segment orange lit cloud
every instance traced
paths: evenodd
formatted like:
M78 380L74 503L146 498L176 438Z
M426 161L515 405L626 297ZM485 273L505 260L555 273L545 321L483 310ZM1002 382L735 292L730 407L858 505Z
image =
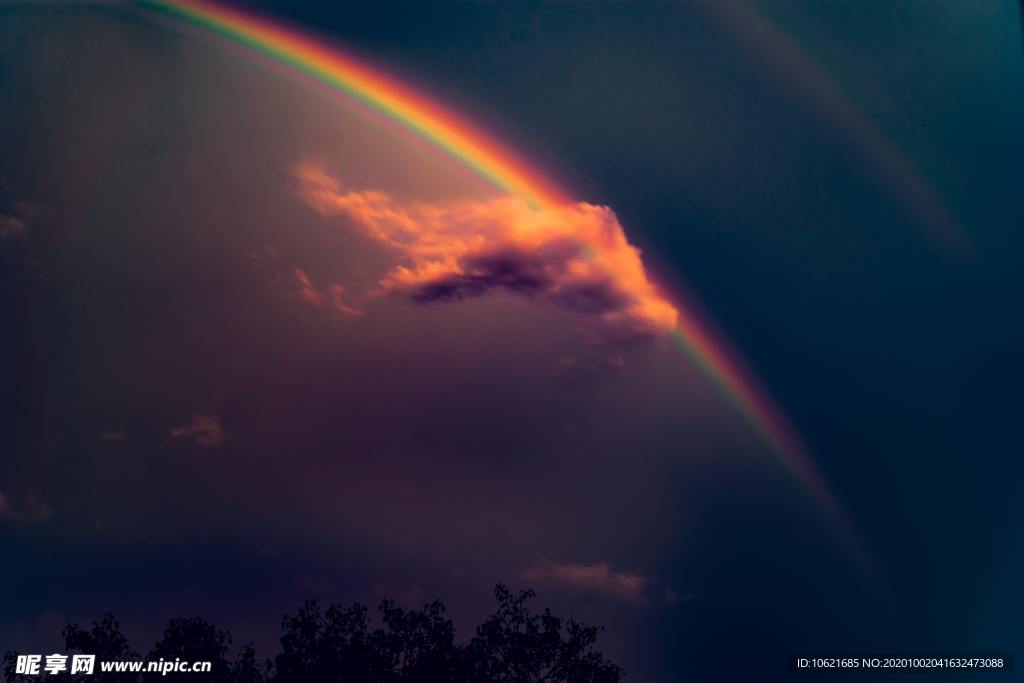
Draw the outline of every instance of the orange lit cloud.
M219 418L215 416L207 416L196 414L190 421L170 430L170 436L175 439L192 439L199 447L210 448L220 446L226 437L226 433L221 425Z
M614 213L609 208L581 202L537 209L518 197L503 197L486 200L464 200L434 203L398 201L385 192L346 190L338 181L316 166L304 165L295 170L299 195L324 216L346 216L369 237L397 251L401 262L379 280L382 290L403 294L419 302L460 299L502 290L545 300L566 309L598 316L616 331L630 335L647 335L670 331L676 324L677 312L648 279L637 248L629 244Z
M607 563L581 564L574 563L562 564L549 561L544 561L525 570L520 576L524 581L555 584L575 592L600 594L641 601L649 580L645 577L612 571Z
M315 287L307 273L302 268L294 268L293 273L295 282L298 287L298 296L304 301L317 307L329 306L338 312L350 315L362 315L363 311L353 308L344 301L344 289L338 283L331 283L326 290L321 291Z

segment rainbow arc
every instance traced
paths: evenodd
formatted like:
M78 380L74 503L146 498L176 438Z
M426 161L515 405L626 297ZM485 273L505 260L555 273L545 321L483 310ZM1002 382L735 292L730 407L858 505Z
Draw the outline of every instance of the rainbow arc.
M349 97L410 130L439 147L503 192L523 199L536 208L558 207L570 201L565 193L540 172L467 121L417 91L357 59L284 26L245 12L201 0L152 0L146 3L192 23L209 29L260 54L269 57ZM676 327L670 333L671 341L685 352L745 419L759 438L775 452L806 488L860 559L866 558L855 533L794 430L757 380L715 335L713 329L690 310L673 302L679 313Z

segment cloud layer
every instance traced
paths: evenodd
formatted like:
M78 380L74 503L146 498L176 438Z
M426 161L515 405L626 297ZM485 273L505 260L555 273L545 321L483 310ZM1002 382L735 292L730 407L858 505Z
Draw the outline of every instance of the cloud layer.
M344 190L338 181L316 166L304 165L295 170L299 195L324 216L345 216L368 236L398 252L400 263L379 280L382 291L402 294L420 303L460 299L502 290L544 300L566 309L600 317L612 331L631 336L658 334L674 329L678 313L648 279L637 248L629 244L614 213L609 208L580 202L536 209L520 198L506 197L484 200L463 200L440 203L402 202L381 191Z
M549 561L545 561L528 568L520 575L524 581L541 583L556 584L573 592L600 594L632 600L641 600L649 580L644 576L621 573L612 570L607 563L581 564L575 563L561 564Z

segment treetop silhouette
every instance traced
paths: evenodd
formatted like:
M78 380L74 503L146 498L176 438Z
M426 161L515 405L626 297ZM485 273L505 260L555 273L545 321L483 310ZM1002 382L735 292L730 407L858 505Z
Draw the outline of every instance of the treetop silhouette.
M163 635L147 655L146 661L211 661L213 669L209 673L173 672L166 675L175 680L215 683L486 683L610 683L622 680L625 672L594 648L601 629L555 615L547 608L537 614L527 604L537 596L531 589L514 593L501 583L493 590L498 606L466 644L456 643L455 628L439 599L418 610L405 610L387 598L379 606L380 626L372 629L367 608L357 602L347 607L331 605L324 609L317 600L306 600L294 615L283 616L280 653L273 658L260 660L251 644L245 645L234 659L229 659L231 636L200 617L176 618L167 622ZM113 614L109 613L87 630L74 623L62 631L67 653L95 654L97 663L94 675L45 675L47 680L104 683L134 683L161 675L102 671L99 662L142 659L130 646ZM8 652L3 661L8 683L38 682L39 676L15 674L16 653Z

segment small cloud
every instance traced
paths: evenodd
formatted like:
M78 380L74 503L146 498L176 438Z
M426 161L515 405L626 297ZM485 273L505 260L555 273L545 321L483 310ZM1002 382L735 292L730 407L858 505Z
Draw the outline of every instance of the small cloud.
M342 286L336 283L331 283L327 289L329 305L335 310L341 313L351 315L362 315L363 311L352 307L345 303L343 298L344 294L344 290Z
M26 230L25 222L21 219L11 216L0 216L0 242L16 236L24 234Z
M617 370L621 370L625 368L626 362L624 356L617 354L608 356L605 359L606 366L610 369Z
M664 601L668 604L673 605L685 603L689 602L697 596L693 593L680 594L671 587L665 587L664 592Z
M581 564L575 563L561 564L549 561L544 561L525 570L520 577L525 581L540 582L554 584L575 592L607 595L637 601L643 600L643 594L648 584L648 579L643 576L618 572L611 569L607 563Z
M4 214L0 214L0 242L16 237L22 236L26 233L30 219L38 213L39 209L35 206L26 202L14 202L12 212Z
M119 442L125 440L126 436L123 432L115 431L105 431L101 433L101 440L109 442Z
M400 294L420 303L459 300L498 291L507 291L600 319L610 336L632 338L667 333L676 326L678 311L658 292L645 271L638 249L629 243L615 214L608 208L583 202L537 208L516 197L434 203L400 201L381 191L348 190L320 168L307 164L296 169L299 196L324 216L345 216L369 237L396 251L401 262L378 280L382 291Z
M343 286L336 282L330 282L322 289L315 284L313 278L305 269L296 266L289 268L283 266L280 250L274 245L266 244L263 248L250 252L250 262L266 275L274 288L283 292L287 298L298 300L311 306L344 315L360 316L365 313L351 304Z
M22 506L15 506L9 495L4 492L0 491L0 519L15 522L29 522L40 523L51 517L52 512L51 508L32 493L27 494Z
M276 560L281 560L281 555L269 546L264 545L257 549L257 556L269 558Z
M170 436L175 439L193 439L196 445L206 448L214 448L220 446L226 438L226 433L221 425L219 418L215 416L205 416L197 413L190 421L170 430Z
M309 276L303 269L296 267L293 271L294 281L298 288L298 295L300 299L316 307L322 307L327 306L336 311L348 315L363 315L363 311L355 308L346 303L344 299L344 288L339 284L331 282L325 290L319 290L313 283Z
M324 299L324 295L315 288L306 273L301 268L295 268L294 273L295 279L299 287L299 296L305 301L315 306L322 306Z

